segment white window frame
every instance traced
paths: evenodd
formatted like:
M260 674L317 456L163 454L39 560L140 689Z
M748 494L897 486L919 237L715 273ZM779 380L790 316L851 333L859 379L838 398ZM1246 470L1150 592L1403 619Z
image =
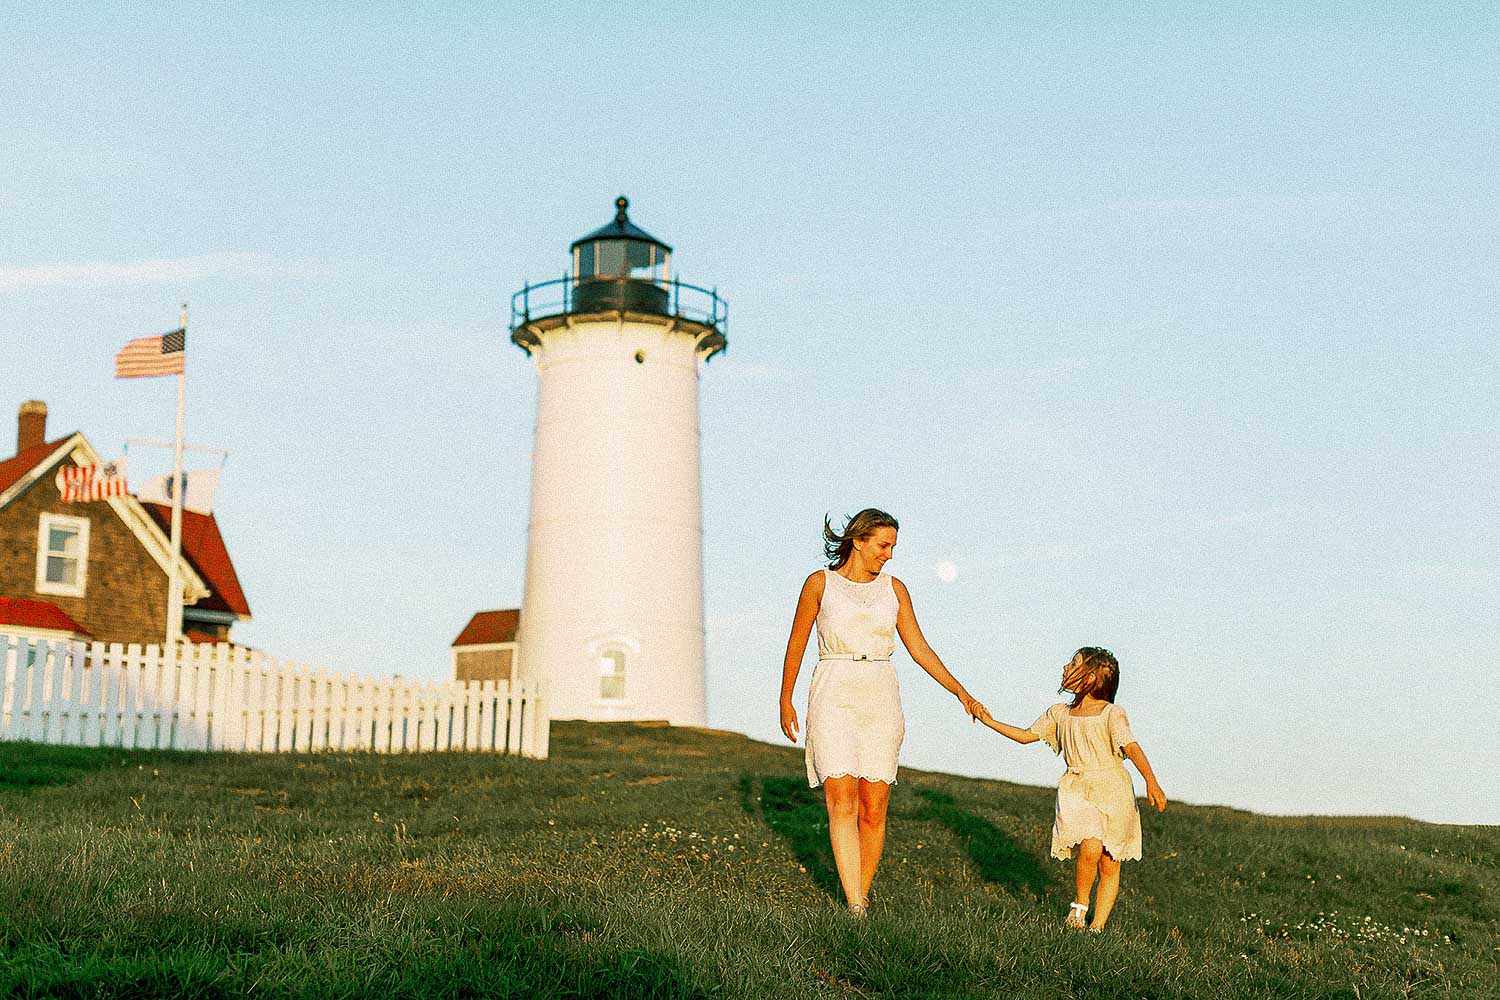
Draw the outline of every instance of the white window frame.
M596 693L597 701L615 703L626 701L627 696L627 681L630 656L627 650L617 645L610 644L599 649L595 660L597 671L596 675L598 686ZM604 690L606 681L619 680L619 693L615 695L606 694ZM602 665L607 658L618 665L614 671L606 673Z
M631 703L631 676L634 664L638 660L640 649L639 643L625 636L612 636L593 641L587 646L591 668L593 704L599 708L628 707ZM622 679L622 691L620 697L607 697L602 692L603 679L607 676L599 671L600 660L611 654L619 654L622 658L622 670L619 675Z
M44 513L40 515L38 532L35 589L37 593L59 596L83 597L86 592L90 525L89 519L51 513ZM78 541L78 569L76 583L67 584L48 581L45 576L49 554L50 530L54 527L69 528L77 531Z

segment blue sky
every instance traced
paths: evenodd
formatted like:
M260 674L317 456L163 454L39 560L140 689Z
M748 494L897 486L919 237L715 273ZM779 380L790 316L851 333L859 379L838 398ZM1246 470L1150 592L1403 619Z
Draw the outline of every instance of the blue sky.
M448 668L448 644L473 610L520 602L535 375L507 338L508 297L524 283L562 275L570 241L604 223L623 192L639 225L675 246L683 280L718 287L731 304L730 347L701 380L710 724L775 739L780 656L800 579L817 564L821 518L875 504L903 521L894 572L911 586L928 639L995 715L1025 724L1053 700L1060 665L1079 644L1110 645L1122 659L1121 699L1170 796L1274 812L1397 813L1444 821L1500 823L1500 737L1488 717L1500 596L1497 208L1500 17L1488 7L1245 6L1233 15L1168 5L1087 5L775 8L448 5L440 10L287 4L232 11L203 5L21 7L0 39L0 217L1 407L44 398L54 434L80 428L107 454L129 437L171 436L171 381L113 381L112 354L126 340L175 326L179 302L191 304L188 438L230 450L217 511L256 615L236 636L273 653L338 669L437 678ZM1058 763L966 724L952 699L905 662L906 764L1046 784Z

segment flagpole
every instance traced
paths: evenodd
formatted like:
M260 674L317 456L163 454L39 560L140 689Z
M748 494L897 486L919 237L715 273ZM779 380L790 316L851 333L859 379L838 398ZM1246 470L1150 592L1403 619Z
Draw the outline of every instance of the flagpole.
M183 469L185 389L185 362L182 369L177 372L177 395L176 428L174 447L174 471L172 485L171 543L172 553L170 565L167 613L166 646L171 661L175 662L182 635L183 601L181 570L181 551L183 488ZM185 333L187 320L187 306L183 303L180 319L180 327Z

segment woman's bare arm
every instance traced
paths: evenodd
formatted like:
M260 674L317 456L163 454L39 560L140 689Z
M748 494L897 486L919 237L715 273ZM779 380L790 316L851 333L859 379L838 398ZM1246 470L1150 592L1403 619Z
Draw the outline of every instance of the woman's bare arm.
M901 581L893 577L892 583L898 598L897 630L905 647L914 660L937 682L961 701L966 712L975 718L986 722L990 717L988 710L969 694L945 666L926 640L917 621L909 592Z
M823 573L817 570L806 579L800 593L785 654L780 699L780 718L782 731L793 744L797 741L798 722L792 699L802 660L813 624L818 614L825 585Z

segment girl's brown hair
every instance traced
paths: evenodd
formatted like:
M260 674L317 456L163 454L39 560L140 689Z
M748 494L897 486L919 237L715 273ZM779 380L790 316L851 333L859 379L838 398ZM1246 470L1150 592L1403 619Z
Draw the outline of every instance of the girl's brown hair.
M1073 692L1072 707L1077 707L1087 694L1108 702L1113 702L1118 688L1119 680L1119 664L1113 653L1103 647L1082 647L1076 651L1064 675L1065 685L1071 677L1075 682L1062 690Z
M835 532L827 516L825 516L824 534L825 556L828 560L828 568L836 570L849 560L854 540L867 538L880 528L887 527L899 530L899 524L893 516L879 509L867 508L847 518L842 532Z

